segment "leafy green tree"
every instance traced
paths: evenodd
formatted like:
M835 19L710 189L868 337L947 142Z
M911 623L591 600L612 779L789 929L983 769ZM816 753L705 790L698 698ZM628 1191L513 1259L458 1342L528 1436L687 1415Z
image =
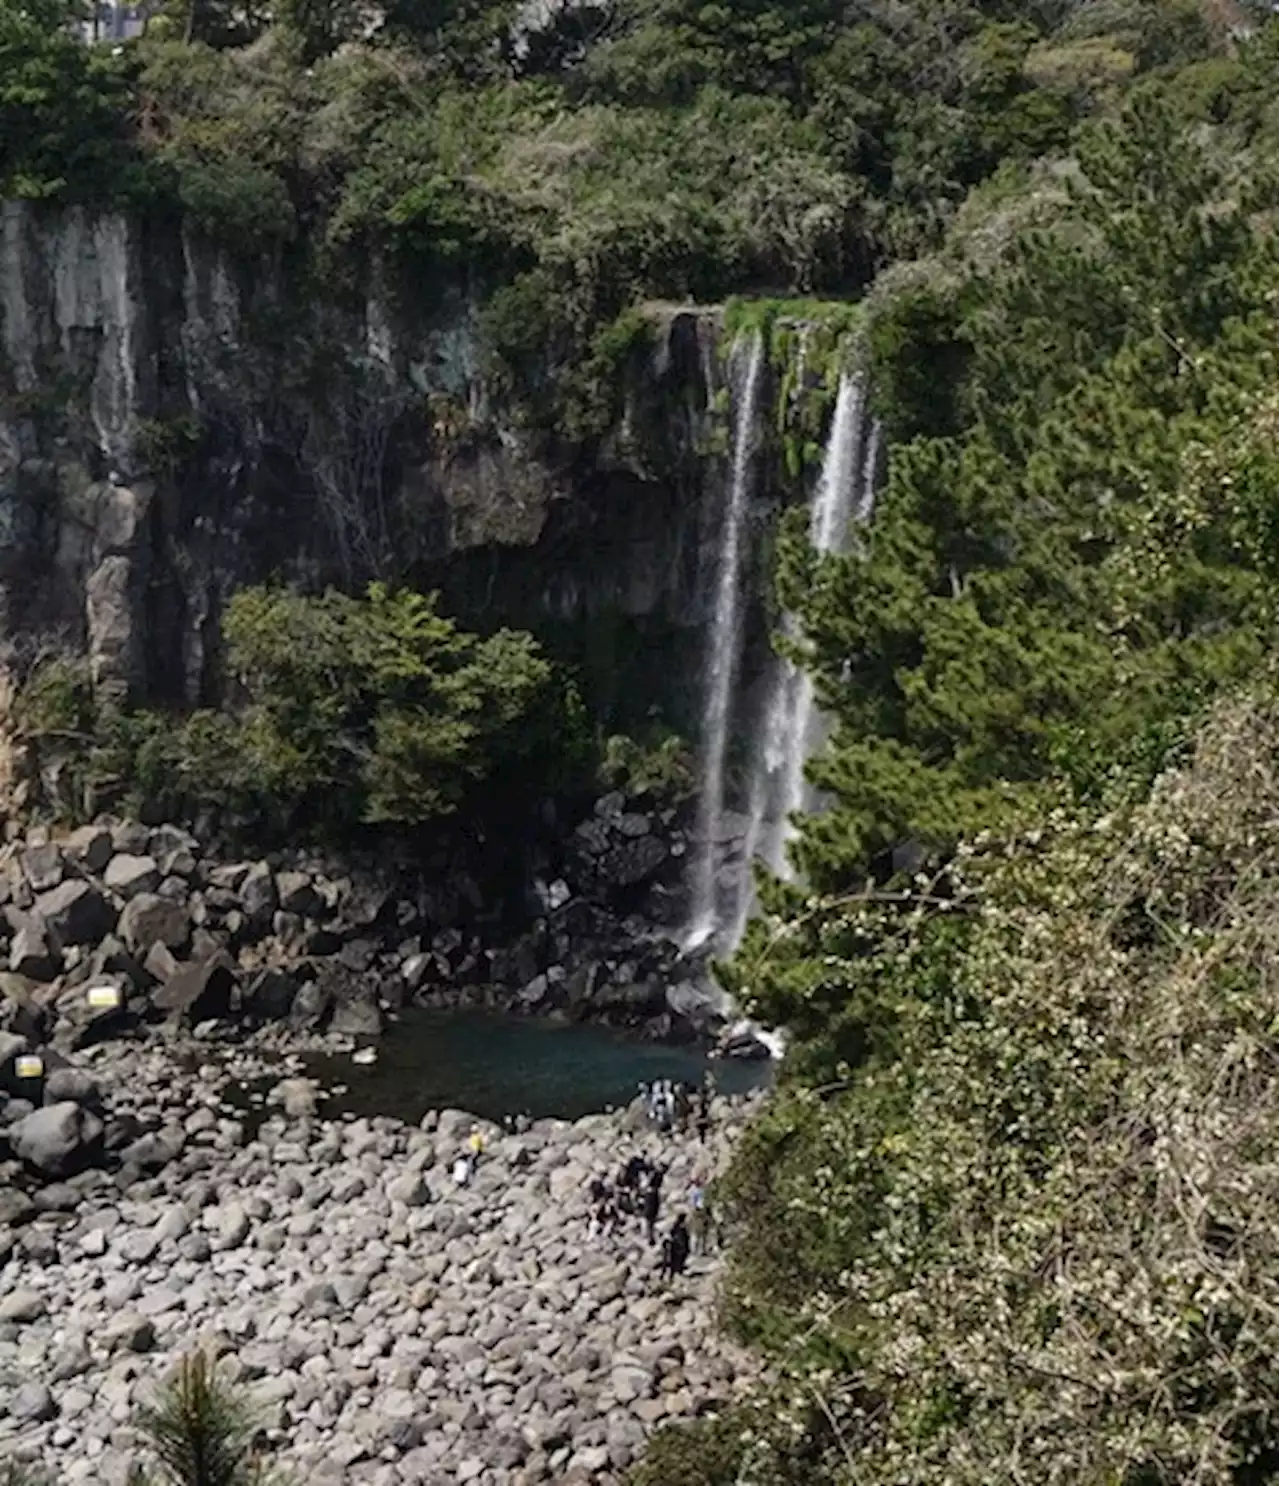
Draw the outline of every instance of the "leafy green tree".
M248 738L278 796L307 818L352 814L370 823L417 824L455 811L478 782L534 750L538 741L536 707L550 705L552 673L530 636L505 630L483 639L458 630L453 622L437 613L432 598L373 585L364 600L332 592L311 600L283 590L245 589L233 597L227 616L228 670L245 695Z
M85 45L76 30L88 9L76 0L2 0L0 7L0 196L47 200L78 192L105 197L119 180L127 158L129 91L124 69L111 54Z

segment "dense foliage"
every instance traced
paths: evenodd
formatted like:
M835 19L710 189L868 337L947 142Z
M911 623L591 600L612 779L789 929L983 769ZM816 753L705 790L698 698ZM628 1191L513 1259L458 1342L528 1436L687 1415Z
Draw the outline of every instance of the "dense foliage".
M797 524L780 540L779 599L800 623L783 647L809 666L835 729L811 771L826 808L801 820L794 850L803 886L762 881L763 909L723 974L752 1012L792 1032L783 1091L740 1150L718 1197L738 1227L725 1318L772 1364L770 1385L707 1431L671 1435L649 1463L711 1460L707 1483L1057 1482L1098 1486L1250 1485L1275 1478L1275 713L1265 686L1276 600L1276 333L1273 31L1267 53L1176 59L1073 133L1069 157L1002 171L972 194L937 253L885 273L865 305L866 346L893 446L874 521L855 552L821 559Z
M575 762L573 697L528 634L504 630L484 638L465 632L437 612L433 598L374 585L363 599L331 591L309 598L284 589L246 588L232 596L225 619L228 703L175 719L151 711L95 715L83 675L59 660L36 670L19 696L18 721L25 738L49 752L68 741L77 746L64 795L69 809L85 809L112 787L129 792L134 804L176 818L208 820L255 835L322 831L336 834L363 825L410 828L476 805L482 785L489 805L529 798Z
M995 827L1066 780L1082 798L1106 797L1113 775L1149 780L1179 736L1183 720L1215 692L1252 676L1266 651L1275 598L1275 236L1264 209L1274 192L1265 139L1205 136L1194 150L1164 94L1153 95L1079 139L1078 176L1052 222L1022 232L993 266L965 282L929 317L918 310L925 289L888 302L871 333L891 376L949 338L964 372L953 392L956 428L899 441L866 543L846 556L818 561L798 531L781 543L780 598L802 621L819 694L837 723L831 745L812 770L831 807L805 823L794 852L811 887L829 894L892 878L895 846L911 841L916 860L941 860L959 836ZM758 1012L801 1029L824 1027L845 1001L801 937L764 972L749 968L772 929L768 917L757 925L740 962ZM784 918L801 902L796 890L775 888L767 901Z
M331 283L361 282L371 250L413 278L424 269L461 275L495 304L485 318L496 371L509 370L535 421L590 434L599 424L575 404L574 366L608 355L609 328L635 301L655 297L716 298L737 290L856 292L885 263L935 248L971 190L994 174L1067 149L1078 124L1107 109L1128 82L1210 59L1196 84L1210 108L1227 107L1240 88L1239 65L1224 54L1233 7L1211 10L1190 0L1058 0L1041 4L975 0L903 5L882 0L758 0L721 7L696 0L579 0L536 17L512 0L397 0L382 10L317 0L248 7L219 0L171 0L152 17L145 37L122 48L80 48L56 22L77 15L76 0L2 0L0 39L14 128L0 130L0 179L19 192L71 200L147 190L244 254L295 243ZM539 398L529 371L566 385Z
M1275 901L1277 886L1274 709L1266 696L1220 703L1197 735L1188 757L1135 805L1086 808L1061 791L1057 805L1030 824L958 849L944 874L891 896L869 891L823 909L821 935L828 967L877 1028L858 1072L819 1087L795 1081L754 1129L719 1197L739 1226L728 1303L730 1322L777 1361L772 1410L739 1420L736 1452L714 1482L791 1479L799 1425L814 1483L1090 1483L1260 1482L1275 1476Z

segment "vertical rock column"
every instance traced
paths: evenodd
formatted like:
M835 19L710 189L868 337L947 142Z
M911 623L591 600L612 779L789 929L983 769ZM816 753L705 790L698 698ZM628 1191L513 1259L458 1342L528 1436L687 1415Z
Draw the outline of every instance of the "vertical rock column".
M85 587L86 627L92 684L98 703L117 707L145 689L145 605L149 568L148 517L155 486L148 480L138 480L132 485L104 484L99 499L99 513L94 543L94 562Z

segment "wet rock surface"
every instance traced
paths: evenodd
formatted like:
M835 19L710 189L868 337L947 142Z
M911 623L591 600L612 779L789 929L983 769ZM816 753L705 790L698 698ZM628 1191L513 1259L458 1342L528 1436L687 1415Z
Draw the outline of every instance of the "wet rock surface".
M136 1131L114 1172L88 1168L34 1190L55 1200L39 1204L16 1190L17 1162L0 1167L0 1188L24 1200L0 1205L0 1456L42 1463L59 1482L124 1483L136 1451L132 1415L183 1352L201 1344L254 1398L274 1460L306 1483L618 1483L655 1426L710 1410L750 1378L750 1364L714 1333L710 1311L719 1260L695 1255L685 1276L663 1284L637 1217L613 1237L590 1237L588 1184L642 1149L666 1165L661 1228L684 1210L691 1176L715 1170L755 1101L716 1100L709 1138L655 1132L635 1110L567 1122L542 1120L516 1135L453 1109L427 1115L419 1128L388 1119L317 1119L314 1086L287 1057L264 1122L254 1132L225 1098L229 1085L266 1069L266 1056L241 1047L221 1050L176 1029L162 1042L101 1044L82 1054L85 1082L102 1091L107 1132ZM478 1125L487 1143L469 1185L456 1186L450 1170Z

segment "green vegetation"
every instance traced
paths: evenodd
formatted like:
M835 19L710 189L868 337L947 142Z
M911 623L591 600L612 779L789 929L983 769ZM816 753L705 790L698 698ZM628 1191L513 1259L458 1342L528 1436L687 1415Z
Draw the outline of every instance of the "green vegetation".
M229 1385L219 1377L212 1362L200 1351L183 1356L152 1405L138 1410L137 1425L154 1460L154 1472L137 1466L131 1477L131 1486L268 1486L276 1478L269 1473L255 1446L256 1430L251 1406L240 1390Z
M629 794L651 796L654 800L670 806L678 805L691 797L695 788L694 758L688 743L676 733L664 732L655 736L637 738L627 734L612 735L605 740L599 772L600 782L607 788L625 789Z
M95 715L83 667L55 660L37 668L24 686L15 712L26 741L72 757L66 805L73 814L111 791L177 819L211 818L243 833L274 837L300 831L342 833L363 825L409 828L477 806L480 788L493 807L554 782L560 769L586 767L573 742L584 733L569 693L529 635L504 629L484 639L462 631L437 612L432 598L373 585L364 599L331 591L310 599L282 589L247 588L234 594L225 617L227 706L176 719L148 711Z
M762 911L722 975L750 1013L792 1034L780 1094L743 1143L716 1197L736 1232L724 1319L771 1367L751 1410L655 1448L654 1462L707 1459L706 1482L970 1485L1022 1480L1106 1486L1249 1485L1275 1479L1275 967L1269 949L1276 885L1274 688L1267 685L1276 597L1276 293L1274 78L1248 45L1228 59L1198 54L1189 10L1150 74L1132 36L1090 45L1070 27L1035 55L1036 74L1105 93L1059 163L1007 161L957 212L938 250L881 276L862 322L880 411L895 438L874 521L858 551L820 558L794 518L778 540L778 602L798 617L803 639L779 644L809 667L835 730L810 772L828 807L801 820L793 851L804 885L761 881Z
M1087 808L1061 792L1057 808L953 852L946 871L897 893L865 889L774 928L777 949L789 933L810 946L816 996L840 988L845 1069L825 1073L798 1058L787 1088L750 1134L717 1198L737 1230L727 1302L729 1324L777 1363L773 1427L755 1445L765 1456L752 1480L788 1481L797 1449L827 1439L806 1480L855 1486L899 1479L976 1486L1019 1478L1093 1483L1258 1482L1275 1477L1275 963L1270 949L1276 887L1273 697L1219 703L1191 742L1188 758L1133 805ZM711 1480L736 1482L736 1465Z
M122 48L82 48L67 31L77 0L5 0L0 12L0 182L6 192L62 200L155 200L247 255L293 246L297 272L357 288L372 251L413 284L424 271L458 276L490 303L483 320L533 426L585 438L601 430L601 393L628 338L619 317L646 298L715 300L733 294L856 295L884 265L936 250L975 188L1069 150L1076 130L1145 79L1177 75L1180 106L1219 122L1227 112L1266 108L1226 29L1228 19L1187 0L1012 5L976 0L885 7L834 0L706 6L699 0L638 0L568 9L538 33L521 32L512 0L398 0L373 19L358 7L299 0L273 8L231 6L220 0L173 0L154 14L145 37Z

